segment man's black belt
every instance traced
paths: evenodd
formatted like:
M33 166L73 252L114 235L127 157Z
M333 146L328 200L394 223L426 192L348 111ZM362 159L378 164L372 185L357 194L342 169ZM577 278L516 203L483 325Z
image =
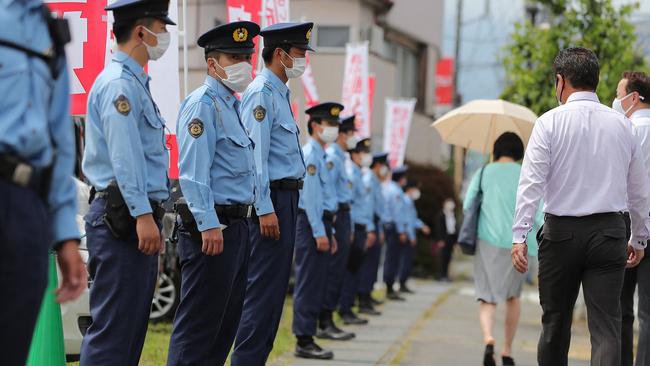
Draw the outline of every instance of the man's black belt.
M161 202L156 201L149 199L150 204L152 209L152 216L157 220L162 220L166 212ZM107 198L109 193L105 190L101 191L97 191L93 193L91 191L91 198L95 199L98 198ZM94 190L94 187L90 189Z
M238 204L232 205L215 205L215 209L218 216L224 216L228 218L235 219L240 219L251 218L252 214L254 210L252 205Z
M278 180L275 180L270 182L270 188L274 189L287 190L301 190L303 187L303 180L301 179L282 179Z
M349 211L351 207L349 203L339 203L338 210L341 211Z
M335 212L326 210L323 213L323 220L325 221L332 222L335 220L336 214Z
M47 196L48 187L51 175L51 168L36 168L11 155L0 155L0 179L8 183L25 188L30 188L35 190L44 197Z
M360 224L356 224L355 222L354 226L355 230L364 231L366 231L366 225Z

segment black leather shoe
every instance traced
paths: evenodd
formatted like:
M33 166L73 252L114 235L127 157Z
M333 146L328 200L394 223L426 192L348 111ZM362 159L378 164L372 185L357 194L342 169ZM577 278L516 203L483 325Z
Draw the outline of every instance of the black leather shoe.
M333 359L334 355L332 351L326 350L323 349L314 342L309 343L303 346L296 345L295 356L301 358L312 359L329 360Z
M375 310L371 303L364 303L359 305L359 313L376 316L381 315L381 312Z
M325 329L319 329L316 336L317 338L334 340L339 341L345 341L353 339L356 335L354 333L346 332L338 328L333 324L329 324Z
M406 299L400 296L397 292L393 291L391 291L387 293L387 299L395 301L405 301Z
M348 312L350 313L341 313L339 314L344 324L349 325L363 325L368 324L368 320L360 318L355 314L352 312Z
M410 289L406 284L401 284L400 287L399 292L401 293L410 294L414 294L415 292Z

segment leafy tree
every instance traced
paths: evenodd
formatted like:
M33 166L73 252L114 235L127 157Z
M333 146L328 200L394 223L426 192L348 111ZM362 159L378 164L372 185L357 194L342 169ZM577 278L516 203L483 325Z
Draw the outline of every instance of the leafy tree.
M645 67L645 61L637 45L634 27L629 21L630 14L638 8L638 4L614 7L611 0L532 0L531 4L537 4L549 13L549 23L545 26L534 26L529 20L516 24L510 42L506 47L503 62L506 70L507 84L501 98L529 107L537 114L541 114L558 105L555 95L555 77L552 66L555 57L561 49L574 46L584 47L593 50L599 58L601 75L597 92L601 101L608 106L614 98L616 86L623 72L632 69L640 69Z

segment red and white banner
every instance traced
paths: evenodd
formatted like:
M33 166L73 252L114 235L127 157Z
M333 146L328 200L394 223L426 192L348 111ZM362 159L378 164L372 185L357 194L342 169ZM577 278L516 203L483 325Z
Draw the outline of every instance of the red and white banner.
M371 134L371 126L369 106L369 85L368 62L368 41L365 42L352 44L350 43L346 45L346 58L341 101L345 108L343 111L343 117L355 114L356 118L355 122L357 130L356 135L362 137L369 137Z
M53 12L68 19L70 24L72 40L66 47L70 75L71 95L71 115L85 115L88 94L97 76L112 59L112 53L113 37L111 32L113 19L112 13L104 10L107 5L115 1L101 0L44 0ZM165 55L158 60L148 65L148 73L152 76L151 87L152 94L165 120L168 132L174 133L180 100L180 82L178 77L169 78L169 75L178 75L179 67L178 30L176 26L169 26L168 30L171 34L171 43ZM170 164L170 177L177 177L174 145L170 144L172 148ZM177 0L171 0L169 8L169 17L174 20L178 19ZM168 138L168 143L176 141L173 135Z
M304 73L301 77L301 81L303 86L306 104L306 109L307 109L320 103L319 98L312 69L310 63L310 57L308 52L307 55L307 66Z
M370 74L368 80L369 86L368 99L369 111L368 116L368 120L370 121L369 125L372 126L372 122L374 103L375 87L376 79L376 75L374 74Z
M388 158L391 169L403 165L405 157L406 147L416 101L416 99L397 99L387 98L385 102L385 120L384 127L383 150L389 153Z
M453 100L454 88L453 82L454 64L454 60L451 58L443 58L438 61L436 69L436 85L435 89L436 103L438 107L452 107L454 102Z
M240 21L250 21L261 25L262 0L226 0L227 18L227 22ZM255 67L259 62L263 65L262 58L257 56L261 52L262 46L260 45L261 37L254 37L255 51L252 56L252 63ZM254 67L253 74L254 76L256 72Z

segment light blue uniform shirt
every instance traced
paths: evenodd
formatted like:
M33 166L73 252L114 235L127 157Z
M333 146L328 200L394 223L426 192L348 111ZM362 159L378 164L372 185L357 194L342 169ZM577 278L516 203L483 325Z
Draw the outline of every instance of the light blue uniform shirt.
M407 229L407 234L410 241L414 240L418 237L416 235L418 230L424 227L424 223L419 219L417 211L414 203L412 199L408 195L404 194L403 197L404 205L403 203L404 211L404 215L407 219L408 226Z
M365 199L366 197L365 207L366 211L363 215L370 218L371 222L366 229L369 231L380 231L381 228L375 228L374 217L375 215L379 217L379 223L385 223L390 221L387 221L385 203L382 191L381 183L373 171L369 169L363 173L363 182L366 190Z
M396 225L397 232L401 234L407 232L408 224L408 220L403 213L404 193L401 187L395 182L390 180L382 184L382 194L384 198L385 206L385 213L382 223L392 223Z
M216 214L214 205L250 204L254 202L255 181L253 155L253 144L241 122L238 113L239 103L236 98L222 83L211 76L207 76L203 85L191 93L181 105L177 127L177 135L179 147L179 179L183 194L197 223L198 229L203 231L221 226Z
M347 154L338 143L333 143L326 149L327 157L327 162L332 165L332 169L330 171L336 192L337 198L337 203L351 203L353 197L351 184L346 167Z
M304 181L304 185L301 191L299 200L298 207L306 212L313 234L314 238L326 236L323 220L325 194L324 187L328 182L329 178L326 166L325 156L325 152L320 144L311 137L303 148L304 159L307 171Z
M352 199L351 202L351 210L350 212L352 224L358 224L365 225L368 232L373 225L373 218L372 207L368 208L367 204L368 200L365 186L363 181L361 168L354 163L350 158L346 162L347 173L351 184Z
M165 146L164 121L149 91L149 77L136 61L123 52L116 52L112 61L98 76L88 96L86 131L86 143L82 167L85 175L91 184L99 191L104 190L111 181L116 181L132 216L135 217L152 212L149 199L162 202L169 197L167 172L168 166L168 156Z
M65 59L61 58L59 65L60 74L57 80L53 80L48 66L41 58L27 56L24 52L0 45L0 154L10 154L22 159L27 163L37 168L47 168L53 164L52 178L48 201L49 210L52 217L53 240L56 244L68 239L79 239L79 234L76 219L76 186L72 177L75 163L75 144L73 123L69 111L69 80ZM0 38L32 49L37 52L43 53L51 49L52 43L47 26L43 18L40 0L24 1L0 0Z
M334 173L335 166L333 162L328 159L327 153L324 149L325 154L324 159L325 159L326 173L326 181L323 187L324 193L324 210L329 211L335 213L338 211L338 202L337 185L335 180Z
M242 96L241 109L241 118L255 144L254 153L258 187L255 204L256 211L259 216L274 212L269 185L270 181L285 179L302 179L305 175L305 165L299 141L299 129L295 121L290 104L290 92L287 86L271 71L265 68L248 87Z

